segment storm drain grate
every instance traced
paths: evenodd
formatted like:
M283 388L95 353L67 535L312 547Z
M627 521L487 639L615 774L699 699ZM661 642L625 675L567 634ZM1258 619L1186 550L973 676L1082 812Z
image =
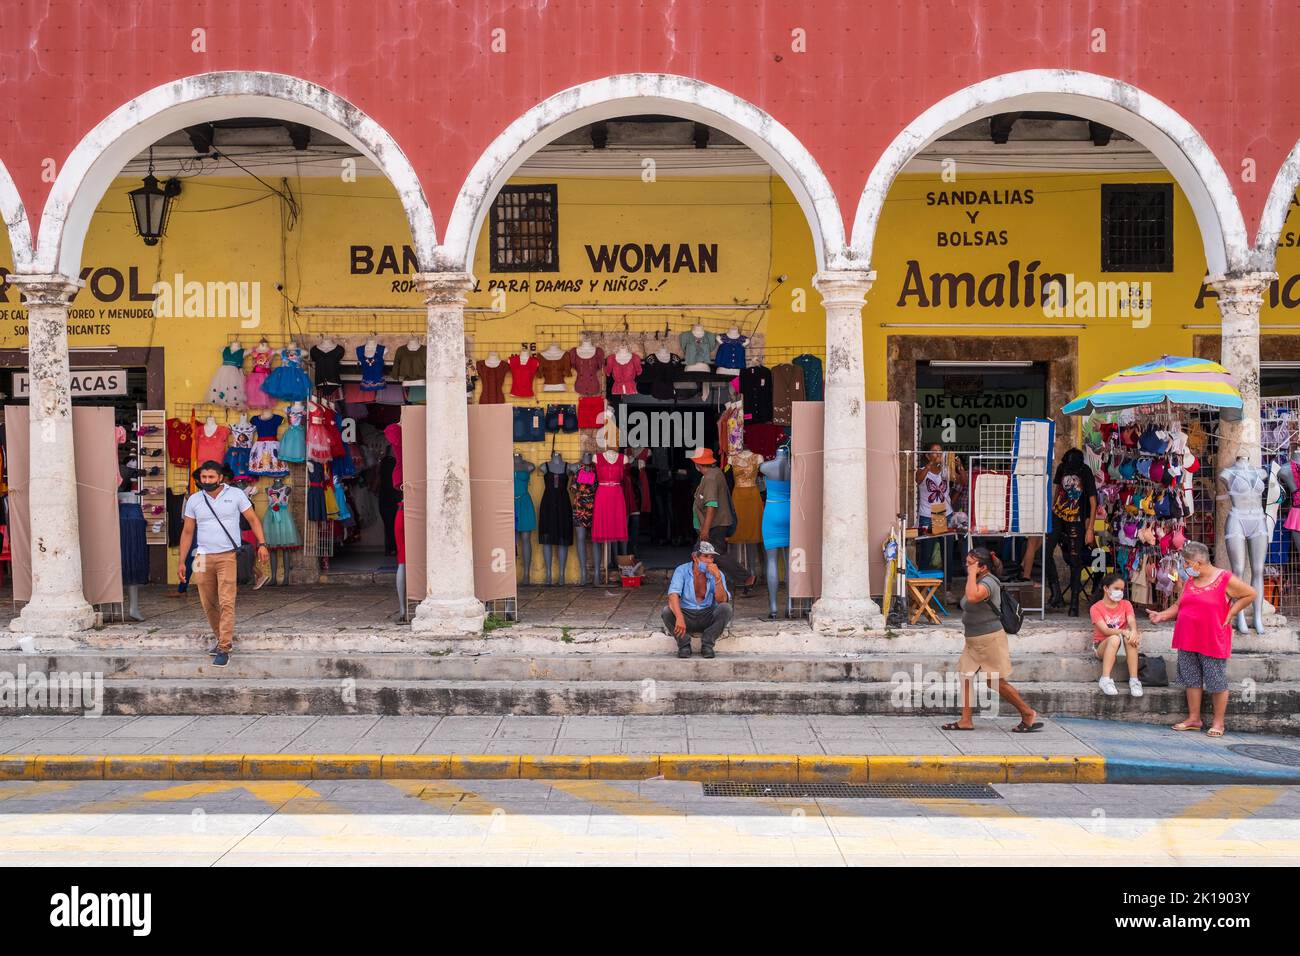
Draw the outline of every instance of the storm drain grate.
M1248 744L1233 744L1227 748L1232 752L1261 761L1293 767L1300 767L1300 749L1270 745Z
M995 800L1002 799L1001 794L988 785L966 784L918 784L901 783L855 784L820 783L798 784L779 783L766 784L737 781L703 783L704 796L760 798L895 799L944 799Z

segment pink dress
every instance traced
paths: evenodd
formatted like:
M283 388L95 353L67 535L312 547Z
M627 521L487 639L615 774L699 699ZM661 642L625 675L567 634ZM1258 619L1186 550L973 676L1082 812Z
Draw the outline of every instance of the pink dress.
M1197 587L1190 581L1184 586L1179 603L1172 643L1173 649L1199 653L1206 656L1226 660L1231 655L1231 627L1225 620L1231 604L1225 591L1231 575L1223 570L1214 581L1203 587Z
M622 488L626 458L620 453L613 464L609 463L603 451L594 457L597 481L592 531L592 540L598 543L628 540L628 519L627 504Z
M245 389L246 403L249 408L269 408L274 406L275 400L263 391L262 386L270 373L272 358L275 352L269 348L258 347L251 352L252 360L252 367L245 380Z
M1291 504L1284 522L1284 528L1290 530L1300 530L1300 465L1293 461L1289 463L1295 485L1298 490L1293 494Z
M619 362L615 355L610 355L606 361L606 372L613 382L612 389L612 395L628 395L637 393L636 378L641 373L642 365L640 357L633 352L628 362L624 364Z

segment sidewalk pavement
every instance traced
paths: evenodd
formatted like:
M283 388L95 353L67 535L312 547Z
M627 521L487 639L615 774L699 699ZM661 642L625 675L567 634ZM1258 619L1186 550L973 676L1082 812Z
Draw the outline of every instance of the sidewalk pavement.
M1234 743L1270 747L1283 757L1300 757L1296 738L1238 733L1215 740L1198 733L1177 733L1164 726L1065 718L1050 720L1036 734L1011 734L1015 717L979 718L974 732L944 732L942 717L864 716L426 716L175 716L107 717L25 716L0 719L0 779L104 778L170 779L221 774L278 778L409 776L511 777L666 776L688 779L728 779L953 782L1300 783L1300 766L1266 762L1229 750Z

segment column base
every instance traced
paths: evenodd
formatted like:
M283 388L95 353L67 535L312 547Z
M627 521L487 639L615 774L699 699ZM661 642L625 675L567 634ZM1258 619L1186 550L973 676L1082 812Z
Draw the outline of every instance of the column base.
M872 599L830 598L823 597L812 604L809 620L813 630L824 633L859 633L867 631L885 629L885 619L878 605Z
M459 599L442 599L426 597L417 607L409 627L413 633L445 635L452 636L482 634L486 610L482 602L472 597Z
M64 634L92 629L97 618L92 606L84 602L73 604L53 604L44 600L34 599L26 604L18 616L10 622L9 628L12 632L31 634Z

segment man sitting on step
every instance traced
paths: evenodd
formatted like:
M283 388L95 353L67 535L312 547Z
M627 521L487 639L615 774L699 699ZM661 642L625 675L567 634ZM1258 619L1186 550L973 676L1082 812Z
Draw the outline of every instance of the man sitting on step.
M716 563L717 551L710 542L700 541L688 562L675 568L668 590L667 607L661 612L665 628L677 641L679 658L689 658L692 652L690 638L692 631L701 633L701 653L706 659L715 657L714 645L718 637L732 620L733 610L725 576Z

